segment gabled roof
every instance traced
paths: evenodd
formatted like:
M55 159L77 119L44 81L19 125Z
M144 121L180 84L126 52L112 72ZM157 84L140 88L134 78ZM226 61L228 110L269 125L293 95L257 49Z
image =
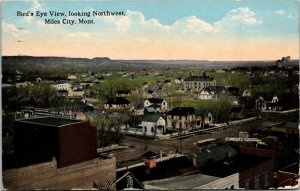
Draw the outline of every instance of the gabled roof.
M149 107L145 108L145 112L146 111L149 113L154 113L155 111L154 107Z
M171 110L172 111L167 112L167 115L180 116L192 115L195 114L194 108L192 107L177 107Z
M111 99L110 99L104 104L130 104L130 102L126 99L122 97L116 97Z
M161 116L162 115L156 114L145 114L142 119L142 121L147 122L155 122L156 123L159 119Z
M126 178L127 176L131 176L137 184L133 183L133 186L136 190L136 188L143 189L144 187L143 183L142 183L129 171L127 172L121 177L117 180L116 181L116 187L119 191L119 189L124 189L125 185L127 186L127 178L125 181L124 178ZM130 188L131 191L134 188ZM122 181L124 181L123 185L122 182Z

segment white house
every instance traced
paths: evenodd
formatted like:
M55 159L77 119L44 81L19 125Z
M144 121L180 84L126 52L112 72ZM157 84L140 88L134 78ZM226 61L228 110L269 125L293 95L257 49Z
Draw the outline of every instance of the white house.
M227 93L227 92L224 86L209 86L205 88L201 90L201 91L198 95L198 99L209 100L213 100L217 99L222 95L226 95Z
M140 127L142 127L142 131L145 135L150 136L154 136L158 134L162 135L163 134L166 132L166 123L165 119L158 114L147 114L143 116L141 124L137 125Z
M158 98L148 98L150 99L146 99L144 102L144 106L145 108L149 107L153 107L156 111L160 112L162 111L166 111L168 109L168 105L166 101L166 100Z

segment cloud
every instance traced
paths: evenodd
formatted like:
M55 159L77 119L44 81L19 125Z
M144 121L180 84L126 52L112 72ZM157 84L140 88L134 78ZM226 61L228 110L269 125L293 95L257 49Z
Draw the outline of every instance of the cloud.
M194 16L180 18L170 25L164 25L160 23L157 19L153 18L147 20L142 13L138 12L131 11L127 11L126 16L124 17L101 17L101 19L105 19L106 26L114 26L117 31L122 32L137 31L151 33L156 32L169 33L176 32L177 34L192 33L200 35L205 33L209 33L213 32L215 33L227 31L232 31L237 30L241 27L258 25L262 23L262 21L256 17L255 13L247 7L242 7L230 11L220 20L212 24Z
M213 31L213 26L207 22L204 21L194 16L189 16L191 17L185 17L177 20L172 26L176 31L189 32L193 32L201 34L203 32L209 32Z
M19 36L18 31L18 29L15 24L10 24L4 21L2 21L2 27L4 32L6 32L10 33L13 37L17 37Z
M41 0L34 0L33 2L33 6L35 9L41 7Z
M247 7L242 7L230 11L227 13L225 17L224 17L220 20L214 23L214 32L230 31L241 28L242 27L252 26L262 24L262 21L256 18L256 14Z
M295 15L291 13L286 10L277 10L273 13L276 15L282 16L289 19L294 19L297 17Z

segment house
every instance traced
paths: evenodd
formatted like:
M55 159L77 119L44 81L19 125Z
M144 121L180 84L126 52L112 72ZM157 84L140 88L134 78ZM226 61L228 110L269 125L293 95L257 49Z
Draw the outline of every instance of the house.
M279 102L279 98L275 95L272 96L270 93L263 93L262 98L263 102L262 109L265 110L278 110L280 109L282 104Z
M166 121L167 129L171 131L184 129L185 130L192 130L193 128L193 124L196 120L196 118L194 108L190 107L177 107L173 109L166 113Z
M241 119L245 118L245 114L242 106L235 106L231 108L231 110L230 119L233 120Z
M165 111L168 109L168 105L166 101L166 100L159 98L148 98L150 99L146 99L144 102L144 106L145 108L149 107L153 107L155 110L160 112Z
M59 91L60 90L67 90L67 91L71 89L72 85L71 87L71 84L67 83L59 83L57 84L51 85L51 87L52 87Z
M14 126L14 153L10 155L6 155L3 159L3 188L13 190L56 189L62 190L77 189L91 189L98 185L98 188L107 189L115 189L114 182L116 178L115 170L116 168L116 158L102 158L97 155L96 134L96 128L87 121L76 120L52 117L39 117L37 118L32 118L16 120Z
M196 109L195 112L196 116L199 116L196 118L199 118L200 117L202 125L201 123L201 127L209 126L209 125L213 123L213 117L212 113L207 110L203 109Z
M158 134L164 134L166 131L166 122L164 118L159 114L147 114L145 115L144 115L141 121L141 124L137 126L139 126L142 127L143 131L144 134L150 136L154 136Z
M209 100L215 100L219 98L220 96L224 95L228 95L227 91L224 86L208 86L204 88L203 88L198 95L198 99Z
M192 76L192 74L190 74L190 76L184 80L184 88L185 92L199 92L204 88L208 86L216 86L216 81L215 79L210 77L206 75L205 71L202 75L203 76Z
M132 106L131 102L130 102L126 99L122 97L117 97L110 99L104 104L104 108L108 110L127 110L131 108Z

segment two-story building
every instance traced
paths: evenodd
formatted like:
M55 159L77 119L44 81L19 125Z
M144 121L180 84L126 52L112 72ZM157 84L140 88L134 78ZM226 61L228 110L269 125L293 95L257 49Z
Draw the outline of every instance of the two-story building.
M190 73L190 76L184 80L184 88L185 92L199 92L203 89L208 86L216 86L217 84L215 79L206 75L205 71L201 76L192 76Z
M193 129L193 124L196 120L196 116L195 113L194 108L190 107L177 107L173 109L166 113L166 121L167 129L172 130L189 130Z

